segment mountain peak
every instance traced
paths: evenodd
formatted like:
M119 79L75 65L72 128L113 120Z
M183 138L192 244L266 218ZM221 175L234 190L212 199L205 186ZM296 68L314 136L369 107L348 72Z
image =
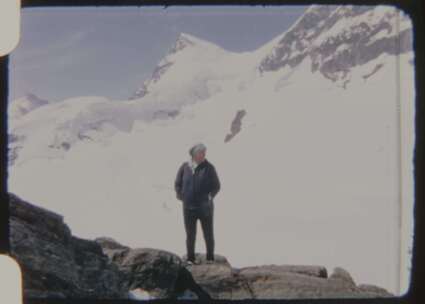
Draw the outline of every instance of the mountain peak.
M195 37L191 35L184 33L180 33L175 42L172 48L170 53L175 53L179 51L188 47L193 46L197 44L198 38Z
M178 39L183 39L188 40L194 42L196 42L198 40L203 40L199 38L187 33L183 32L181 32L178 37Z
M200 58L201 62L206 61L209 55L211 59L229 52L219 46L206 40L199 38L187 33L181 32L176 38L175 42L166 56L160 60L158 64L153 71L151 76L146 80L143 83L128 99L131 100L141 98L145 96L150 91L149 87L153 84L157 83L164 74L177 62L181 64L193 64L193 58L195 57Z

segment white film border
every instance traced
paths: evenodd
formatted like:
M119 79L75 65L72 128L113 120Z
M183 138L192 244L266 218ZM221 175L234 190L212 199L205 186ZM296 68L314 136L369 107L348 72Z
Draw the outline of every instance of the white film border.
M9 54L18 45L20 34L20 14L21 0L2 0L0 3L0 57Z
M15 260L10 257L6 255L0 255L0 270L1 268L0 277L0 302L6 301L9 304L22 304L22 281L20 268L18 264Z
M20 35L20 7L21 5L20 0L2 0L0 3L0 56L5 56L14 50L18 44ZM7 300L7 303L12 304L22 304L22 280L20 268L17 262L8 256L6 255L0 255L0 301Z

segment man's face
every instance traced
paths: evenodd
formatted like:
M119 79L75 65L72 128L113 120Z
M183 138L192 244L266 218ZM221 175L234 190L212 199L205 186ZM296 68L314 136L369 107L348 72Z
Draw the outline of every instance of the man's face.
M205 158L206 152L204 151L199 151L194 154L193 158L196 163L198 163L202 162Z

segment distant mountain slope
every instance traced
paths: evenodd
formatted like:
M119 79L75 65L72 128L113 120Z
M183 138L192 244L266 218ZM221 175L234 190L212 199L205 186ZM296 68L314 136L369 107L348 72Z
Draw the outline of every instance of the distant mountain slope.
M20 98L15 100L9 105L8 112L9 118L12 120L19 119L19 118L35 109L39 108L41 106L48 104L48 100L41 99L35 95L30 93Z

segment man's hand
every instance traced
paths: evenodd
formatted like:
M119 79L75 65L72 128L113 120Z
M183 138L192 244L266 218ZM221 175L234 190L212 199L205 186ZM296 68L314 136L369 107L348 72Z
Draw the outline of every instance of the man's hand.
M176 198L181 201L182 201L182 197L180 193L178 192L176 192Z

